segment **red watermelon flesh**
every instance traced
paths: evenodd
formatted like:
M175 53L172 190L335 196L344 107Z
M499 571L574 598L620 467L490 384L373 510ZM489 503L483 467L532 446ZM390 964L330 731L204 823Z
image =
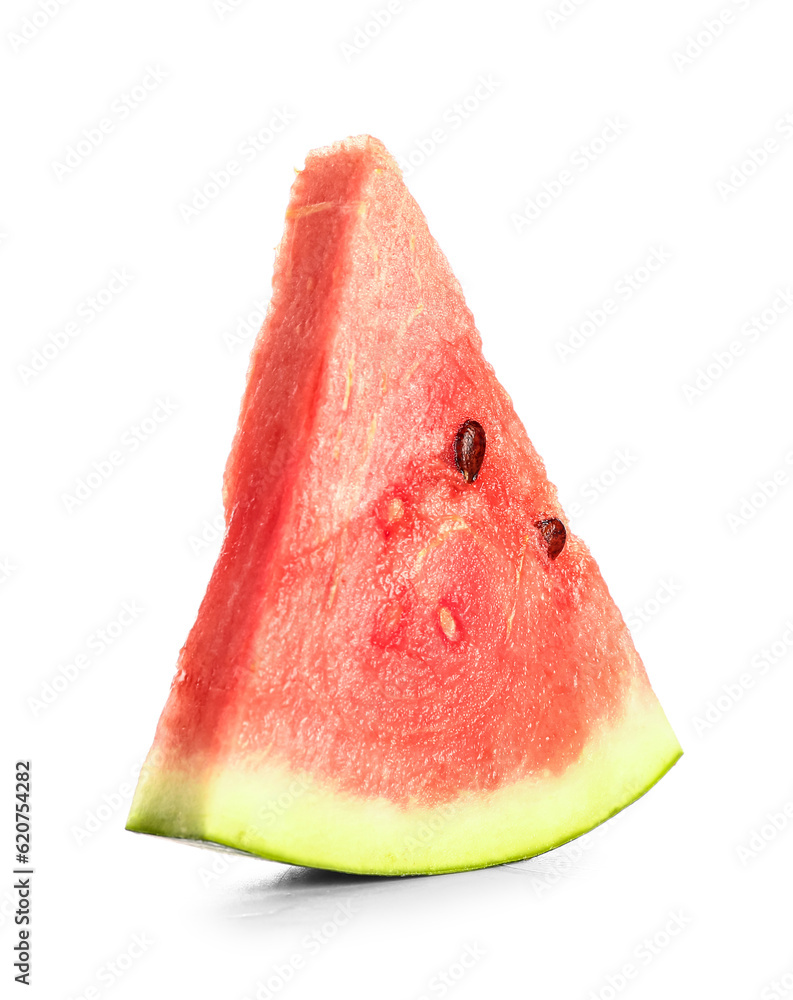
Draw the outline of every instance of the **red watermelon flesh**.
M278 860L350 871L381 873L450 871L535 855L592 828L642 794L678 759L681 749L654 695L625 624L587 548L571 531L541 460L488 362L461 290L388 151L371 137L358 137L312 153L294 183L267 319L254 347L240 417L225 475L226 538L195 624L186 642L129 817L128 829L220 844ZM480 467L464 454L477 423Z

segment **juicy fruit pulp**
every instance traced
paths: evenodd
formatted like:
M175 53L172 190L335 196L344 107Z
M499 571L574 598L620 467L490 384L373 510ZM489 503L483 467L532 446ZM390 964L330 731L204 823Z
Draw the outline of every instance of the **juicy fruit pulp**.
M277 257L270 310L253 352L239 423L225 473L226 538L195 625L187 639L127 826L136 831L214 842L279 860L356 872L413 873L471 868L535 855L592 828L639 796L672 765L682 752L652 691L627 629L585 544L568 530L555 490L508 397L482 355L480 339L457 283L392 159L378 141L363 136L313 153L296 180Z

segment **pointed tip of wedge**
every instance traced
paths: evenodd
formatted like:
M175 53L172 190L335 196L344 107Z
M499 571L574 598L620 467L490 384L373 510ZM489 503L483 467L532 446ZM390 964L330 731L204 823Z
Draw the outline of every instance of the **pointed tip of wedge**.
M306 169L310 167L316 161L338 156L353 157L370 160L374 169L386 169L392 171L401 176L402 172L396 160L381 140L368 134L360 134L335 141L329 145L313 149L306 155Z

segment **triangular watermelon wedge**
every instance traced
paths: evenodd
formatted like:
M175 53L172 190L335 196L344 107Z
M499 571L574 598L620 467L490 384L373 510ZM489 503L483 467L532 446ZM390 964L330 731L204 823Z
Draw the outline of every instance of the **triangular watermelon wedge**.
M458 283L386 148L370 137L357 137L311 153L294 183L267 318L254 348L239 423L225 475L226 535L208 590L186 644L129 817L129 830L219 844L276 860L351 872L393 874L444 872L536 856L585 832L634 801L674 764L682 752L592 556L570 529L541 461L489 363Z

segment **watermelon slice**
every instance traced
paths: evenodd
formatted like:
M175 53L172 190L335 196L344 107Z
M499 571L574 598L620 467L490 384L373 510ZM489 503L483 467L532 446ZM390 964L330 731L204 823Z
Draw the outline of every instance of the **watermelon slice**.
M311 153L294 183L267 319L254 347L239 422L225 474L226 536L197 620L187 640L126 825L133 831L218 844L275 860L350 872L396 874L454 871L527 858L568 841L601 823L641 795L673 765L682 751L652 690L626 627L585 544L571 532L542 462L488 362L462 292L388 151L371 137L357 137Z

